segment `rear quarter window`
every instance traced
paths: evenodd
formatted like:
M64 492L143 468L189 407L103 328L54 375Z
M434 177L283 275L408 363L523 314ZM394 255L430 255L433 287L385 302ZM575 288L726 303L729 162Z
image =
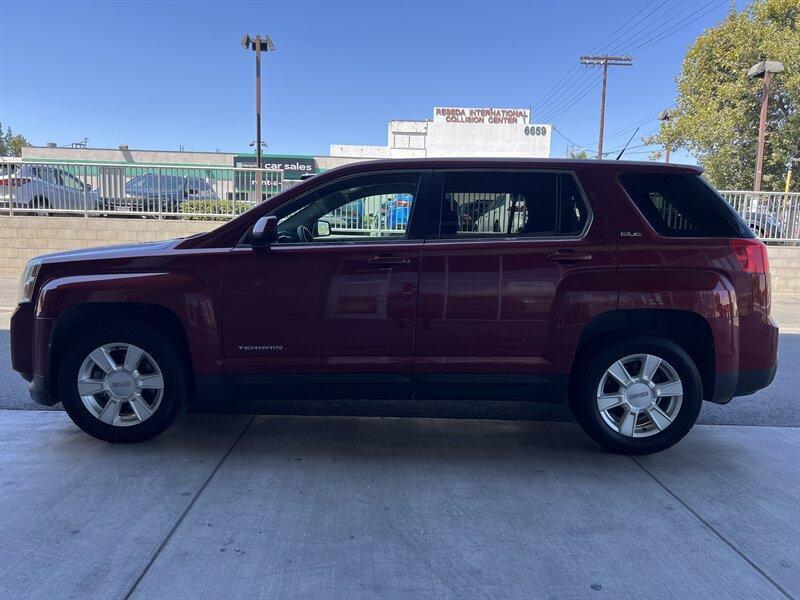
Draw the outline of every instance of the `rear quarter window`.
M661 235L667 237L753 237L753 233L731 206L707 183L698 175L682 173L652 172L629 172L619 174L619 182L652 227Z

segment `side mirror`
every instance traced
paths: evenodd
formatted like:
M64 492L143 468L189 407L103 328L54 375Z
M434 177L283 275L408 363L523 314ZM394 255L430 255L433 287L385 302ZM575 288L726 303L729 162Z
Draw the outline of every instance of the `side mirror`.
M278 240L278 221L276 216L270 215L258 219L253 228L251 238L251 244L253 248L264 248Z
M316 224L316 237L326 237L331 235L331 229L329 221L319 220Z

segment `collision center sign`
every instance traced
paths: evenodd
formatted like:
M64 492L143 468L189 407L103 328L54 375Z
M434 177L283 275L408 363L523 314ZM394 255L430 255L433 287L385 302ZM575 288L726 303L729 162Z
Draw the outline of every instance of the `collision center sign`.
M480 108L458 107L434 107L434 122L463 123L488 124L528 124L530 120L530 109L504 108Z

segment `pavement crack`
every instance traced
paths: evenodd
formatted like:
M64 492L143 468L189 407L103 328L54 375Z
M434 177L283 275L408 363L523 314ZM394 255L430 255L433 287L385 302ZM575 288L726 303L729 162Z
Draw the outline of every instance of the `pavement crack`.
M229 448L222 457L197 491L151 556L141 571L135 579L129 590L122 597L127 600L131 597L136 588L145 576L157 558L168 543L188 513L193 507L197 500L223 464L243 437L256 417L253 415Z
M749 558L738 548L705 519L652 473L633 456L628 456L632 461L662 488L666 492L680 504L720 540L730 548L745 561L789 600L795 600L795 598L790 594L761 568Z

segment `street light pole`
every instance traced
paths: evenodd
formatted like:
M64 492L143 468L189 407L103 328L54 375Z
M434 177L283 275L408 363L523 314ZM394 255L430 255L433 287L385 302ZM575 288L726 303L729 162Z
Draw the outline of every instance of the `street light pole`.
M673 119L673 112L671 109L667 109L658 114L658 119L663 122L667 122ZM668 140L665 144L665 163L669 163L670 155L670 146Z
M256 36L255 44L256 62L256 165L258 169L262 169L261 142L262 144L261 135L261 40L260 36Z
M768 107L769 87L772 73L781 73L784 69L783 64L777 61L763 61L752 66L747 73L748 77L759 78L763 78L761 93L762 95L759 127L754 189L755 192L759 192L761 188L763 172L763 159L765 143L766 123L768 112Z

